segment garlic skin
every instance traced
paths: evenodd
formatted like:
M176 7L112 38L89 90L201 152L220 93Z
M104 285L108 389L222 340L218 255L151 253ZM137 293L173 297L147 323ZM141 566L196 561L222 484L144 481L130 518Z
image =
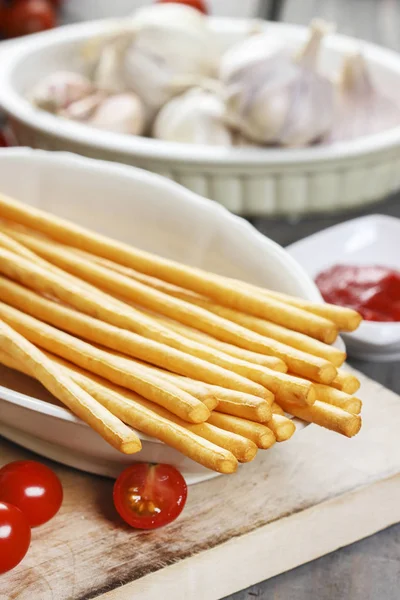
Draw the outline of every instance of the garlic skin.
M35 85L28 96L35 107L54 113L67 108L71 104L79 100L92 93L93 87L88 78L78 73L66 71L59 71L46 76Z
M268 42L266 34L257 35L242 43L242 48L233 49L222 59L220 76L226 90L226 120L246 137L260 144L270 144L294 147L306 146L322 138L333 125L335 95L333 83L317 71L316 64L321 42L327 30L319 21L312 22L310 38L299 56L294 59L286 49L278 50Z
M144 109L142 103L136 94L129 93L124 93L108 97L101 102L90 119L85 122L90 125L96 128L122 134L139 135L143 133L145 125Z
M364 56L359 52L346 57L344 63L341 75L338 106L334 126L324 141L331 143L358 138L368 135L372 135L400 125L400 106L376 89L373 83Z
M94 82L96 86L108 91L133 91L141 98L149 114L149 120L175 94L172 83L176 79L189 75L201 77L215 75L219 56L214 47L206 16L186 5L169 3L149 6L135 12L119 33L109 37L97 50L98 54L95 66Z
M70 104L64 109L58 112L58 115L71 120L84 122L91 118L95 111L99 106L101 102L105 101L106 95L102 92L96 92L85 97Z
M223 101L215 93L199 87L191 89L169 101L159 112L153 126L153 137L165 141L216 146L233 146L233 135L225 123L224 118L225 107Z

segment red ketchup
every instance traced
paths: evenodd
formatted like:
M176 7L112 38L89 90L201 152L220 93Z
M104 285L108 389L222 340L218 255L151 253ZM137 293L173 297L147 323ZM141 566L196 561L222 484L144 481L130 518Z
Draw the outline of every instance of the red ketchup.
M396 322L400 320L400 272L383 266L364 266L336 265L319 274L316 279L316 283L325 301L334 304L354 309L360 313L366 321Z

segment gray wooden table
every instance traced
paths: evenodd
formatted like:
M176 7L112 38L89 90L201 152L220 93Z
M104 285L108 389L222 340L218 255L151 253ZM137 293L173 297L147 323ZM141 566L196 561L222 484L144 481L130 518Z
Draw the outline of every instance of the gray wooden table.
M257 599L280 600L400 600L400 523L371 537L286 573L231 596L228 600L251 600ZM321 16L336 23L338 32L369 40L400 51L400 2L394 0L286 0L282 20L306 25L313 16ZM252 223L262 232L283 245L287 245L304 237L332 225L362 214L380 213L400 217L400 194L361 212L318 217L296 221L253 219ZM350 359L350 364L400 395L400 363L381 364Z

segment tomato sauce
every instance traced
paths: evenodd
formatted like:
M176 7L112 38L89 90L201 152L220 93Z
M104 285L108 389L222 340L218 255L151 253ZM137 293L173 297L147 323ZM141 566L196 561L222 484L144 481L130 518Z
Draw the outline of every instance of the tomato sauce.
M400 322L400 272L383 266L366 266L336 265L318 274L316 283L325 301L330 303L347 307L354 309L360 313L364 319L371 321Z

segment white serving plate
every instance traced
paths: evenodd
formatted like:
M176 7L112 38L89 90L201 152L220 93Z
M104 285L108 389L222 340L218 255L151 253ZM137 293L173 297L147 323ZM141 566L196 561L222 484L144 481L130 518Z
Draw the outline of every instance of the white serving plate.
M68 26L26 38L7 49L7 59L0 62L0 103L10 117L13 131L19 144L51 150L69 150L91 157L134 165L167 176L199 194L217 201L232 211L248 215L297 214L355 208L382 198L400 187L400 126L386 132L335 145L294 149L223 148L180 144L95 130L81 124L69 122L33 108L24 95L41 76L61 68L82 69L78 50L84 41L109 30L115 20L103 20ZM390 96L396 95L400 85L400 56L396 53L346 36L332 35L326 40L321 57L321 69L331 73L340 67L344 55L362 46L376 83ZM244 37L254 25L254 21L243 19L211 18L211 26L221 51ZM279 41L297 47L307 36L307 28L287 24L263 22L273 43Z
M288 252L303 266L313 280L322 271L336 264L375 265L382 265L394 268L400 271L400 220L393 217L381 215L372 215L364 217L357 218L329 228L293 244L287 248ZM400 323L383 323L364 321L356 332L343 335L349 354L366 360L394 361L400 357Z
M277 244L261 235L250 225L215 203L200 197L173 182L148 172L122 165L102 162L68 154L26 149L0 150L0 191L4 193L115 238L174 259L316 301L320 300L319 292L312 281L298 264ZM128 457L113 449L88 427L62 407L49 403L49 395L32 380L2 367L0 373L0 434L40 454L80 469L108 476L116 476L124 466L135 461L167 462L179 468L189 483L194 483L216 475L167 446L140 433L144 449L139 454ZM297 421L298 429L304 427L304 423Z

